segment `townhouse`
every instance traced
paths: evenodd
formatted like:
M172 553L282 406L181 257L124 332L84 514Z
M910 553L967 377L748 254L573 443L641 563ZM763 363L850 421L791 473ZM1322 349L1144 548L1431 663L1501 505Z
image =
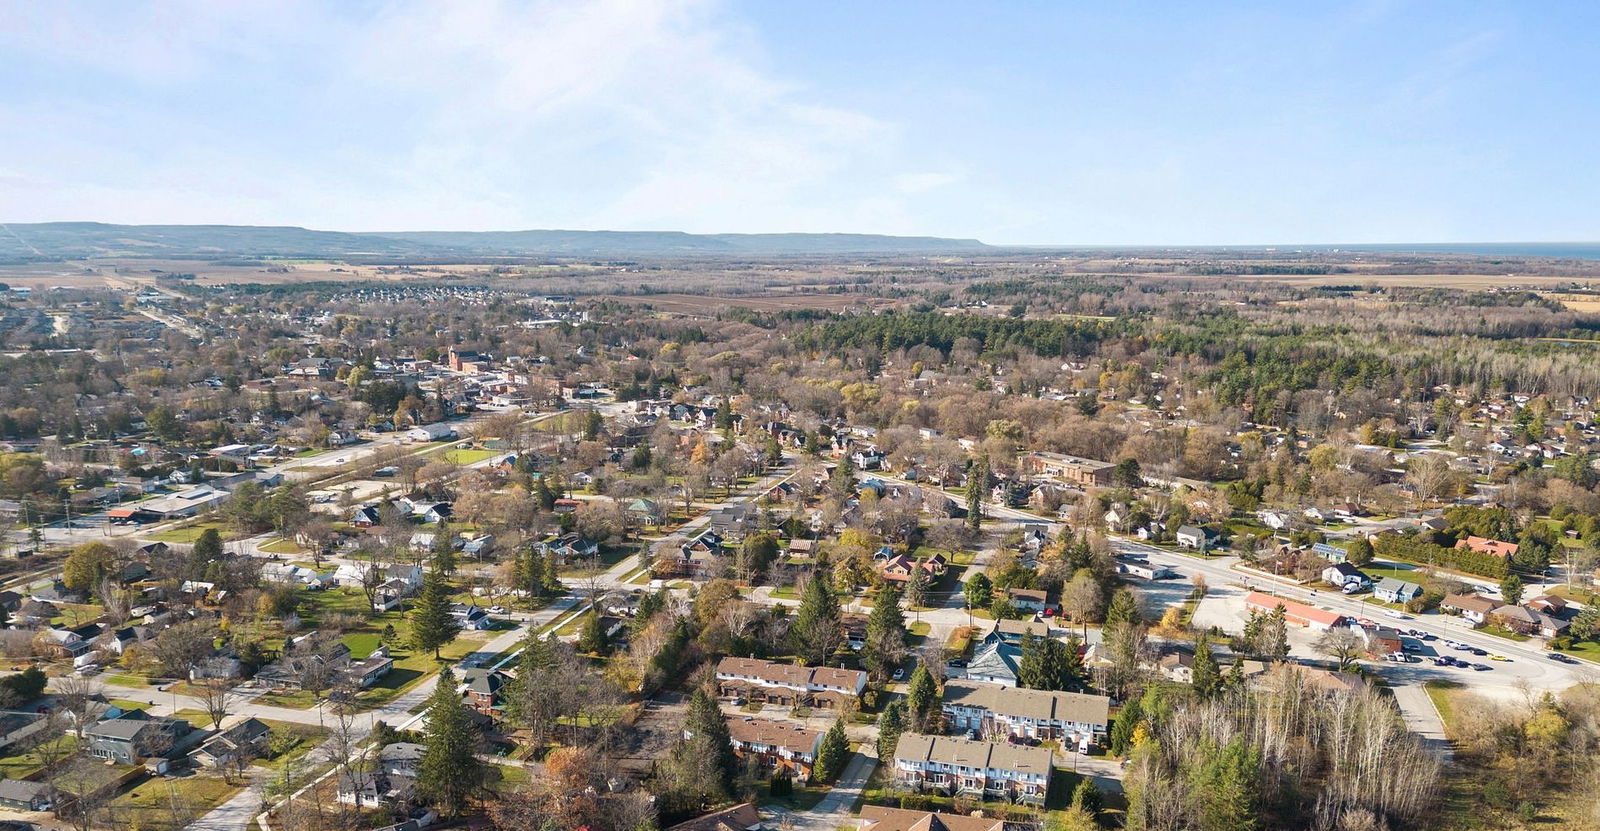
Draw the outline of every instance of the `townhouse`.
M824 667L807 667L748 658L726 657L719 662L716 672L719 694L726 697L741 696L756 701L783 706L801 705L831 709L860 696L866 687L867 675L864 671Z
M789 770L800 782L808 782L823 735L822 731L813 730L794 724L751 717L728 716L727 722L731 743L737 756L743 759L754 759L758 768L765 772Z
M1003 735L1011 737L1072 742L1086 749L1088 744L1100 741L1105 737L1109 722L1109 698L1105 696L1067 692L1022 689L964 680L951 680L946 683L942 708L950 725L958 730L974 730L985 736Z
M1053 751L1048 748L967 740L958 738L909 733L901 736L894 752L894 778L900 786L916 790L934 790L956 795L968 795L984 798L1008 798L1016 801L1040 804L1046 800L1053 766Z

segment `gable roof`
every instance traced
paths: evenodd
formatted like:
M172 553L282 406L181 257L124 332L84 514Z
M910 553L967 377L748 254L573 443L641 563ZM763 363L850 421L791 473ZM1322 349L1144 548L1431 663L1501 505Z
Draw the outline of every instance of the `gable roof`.
M862 831L1004 831L1003 819L912 810L869 805L861 807L860 816L863 821Z

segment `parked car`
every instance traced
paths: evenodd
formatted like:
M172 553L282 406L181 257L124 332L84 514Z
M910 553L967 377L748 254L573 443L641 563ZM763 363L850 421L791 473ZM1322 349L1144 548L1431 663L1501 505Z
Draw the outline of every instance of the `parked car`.
M1472 647L1468 646L1468 651L1477 656L1481 657L1489 655L1488 651L1484 649L1476 647Z
M905 672L904 668L896 668L893 673L892 678L896 681L902 680L905 676Z
M1513 660L1508 657L1498 654L1489 655L1490 660L1494 661L1505 662L1509 662Z
M1476 671L1486 671L1493 668L1488 665L1479 663L1471 664L1471 668Z
M505 607L496 605L489 607L488 611L493 614L506 614L509 612Z

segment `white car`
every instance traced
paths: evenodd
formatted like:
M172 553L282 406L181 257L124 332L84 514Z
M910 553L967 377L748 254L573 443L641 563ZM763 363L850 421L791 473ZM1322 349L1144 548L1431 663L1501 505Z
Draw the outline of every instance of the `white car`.
M505 607L496 605L489 607L488 611L493 614L506 614L507 610Z
M1395 610L1385 610L1384 615L1391 618L1402 620L1410 619L1409 616Z

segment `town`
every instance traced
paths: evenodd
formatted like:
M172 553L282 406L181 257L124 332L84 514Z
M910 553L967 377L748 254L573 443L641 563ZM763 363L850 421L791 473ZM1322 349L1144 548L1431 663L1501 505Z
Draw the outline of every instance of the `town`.
M839 267L834 260L773 266L776 290L740 293L709 263L663 260L657 268L721 286L697 295L627 294L633 265L569 274L469 267L301 284L102 264L93 279L13 278L0 302L0 622L7 670L0 679L0 811L13 822L83 829L405 829L444 826L628 829L1180 828L1243 828L1322 811L1351 828L1446 827L1445 810L1517 820L1582 810L1600 721L1592 671L1600 657L1600 475L1589 318L1563 302L1591 291L1567 265L1512 292L1243 280L1089 276L1070 263L974 257L959 267L890 259L867 282L809 294ZM994 274L1060 268L1059 282L994 279ZM1453 330L1431 312L1439 304L1473 311ZM1387 334L1360 328L1378 305Z

